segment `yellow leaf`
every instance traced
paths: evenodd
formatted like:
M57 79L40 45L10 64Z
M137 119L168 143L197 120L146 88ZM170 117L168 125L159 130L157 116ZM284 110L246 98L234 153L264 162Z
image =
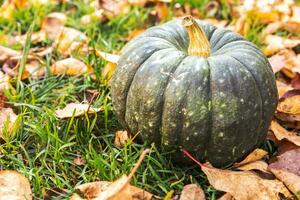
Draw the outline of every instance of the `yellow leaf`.
M93 114L103 110L103 108L102 107L98 108L95 108L89 105L90 104L73 103L69 103L71 104L67 104L65 108L57 110L55 112L57 118L69 118L73 116L76 117L83 115L86 113L89 114Z
M267 155L268 155L268 152L262 149L258 149L260 148L256 149L249 154L244 160L238 163L235 163L234 166L237 167L250 163L256 161L260 160Z
M68 74L66 75L74 76L83 74L92 71L92 69L88 68L88 66L86 64L79 60L72 58L68 58L55 62L51 67L51 73L55 75Z
M64 27L56 36L54 41L53 46L57 48L57 51L66 56L70 55L73 51L79 51L79 50L87 45L88 40L87 36L83 33L77 30L72 28Z

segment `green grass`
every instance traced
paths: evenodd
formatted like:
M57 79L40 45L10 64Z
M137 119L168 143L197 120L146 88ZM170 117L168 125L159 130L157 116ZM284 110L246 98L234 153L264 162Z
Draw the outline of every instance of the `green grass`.
M150 145L130 143L121 150L113 145L115 131L123 129L118 123L113 113L107 85L94 81L88 76L69 77L65 76L54 76L47 73L44 79L38 80L31 80L21 81L19 76L15 81L16 90L5 91L9 103L19 115L18 128L13 135L5 137L6 142L0 145L0 169L15 169L29 178L35 198L42 199L44 190L50 190L54 188L63 188L72 191L76 185L97 180L115 180L123 174L128 174L136 162L142 150ZM74 1L71 5L45 6L33 7L16 11L12 21L6 20L0 22L3 35L27 33L30 26L33 31L38 31L43 17L53 11L66 11L71 8L75 8L75 12L69 12L67 26L73 27L86 33L91 40L89 46L109 52L119 50L124 46L128 32L136 28L144 28L150 9L134 7L128 15L117 17L105 24L95 23L84 26L80 26L80 16L88 13L91 9L80 1ZM168 155L162 154L152 145L150 154L145 160L133 178L132 184L143 188L160 196L164 196L171 190L178 194L184 185L193 182L205 183L207 185L206 179L197 167L183 169L172 165L168 158ZM99 89L99 95L94 99L93 106L102 106L106 109L98 114L63 120L58 120L54 114L55 109L60 108L71 102L87 101L87 89ZM106 63L94 55L90 54L79 58L93 66L98 76ZM43 61L47 68L61 56L54 53ZM28 40L25 46L24 56L21 63L26 63L26 55L30 47L35 45ZM87 162L82 166L77 166L72 162L79 155ZM207 194L214 200L216 191L207 187ZM58 199L67 199L69 195L64 195ZM20 50L23 46L11 46Z
M8 102L19 115L16 125L17 129L9 136L5 137L6 142L0 144L0 168L17 170L29 178L35 199L43 199L43 191L55 188L67 189L72 192L75 186L80 184L98 180L106 180L111 181L118 178L123 174L128 174L136 162L142 150L150 146L152 151L146 158L132 180L132 184L145 189L159 196L164 196L173 189L177 195L185 184L197 182L204 188L208 199L216 199L220 193L216 192L208 183L206 178L197 166L186 168L175 166L169 160L168 153L162 153L149 144L142 144L130 143L121 150L113 145L115 131L123 129L112 112L112 106L108 86L104 83L93 80L87 75L78 77L56 76L46 73L45 77L40 80L29 79L25 81L21 81L19 76L13 83L17 88L5 92ZM41 5L15 11L12 20L0 20L0 35L14 35L39 30L43 17L54 11L68 12L67 26L73 27L85 33L90 39L89 46L108 52L118 51L125 45L128 33L137 28L145 28L155 25L148 22L148 15L152 7L143 8L133 7L126 16L119 16L105 23L94 23L84 26L80 24L80 17L92 11L90 6L82 1L77 0L70 3L64 3L56 5ZM93 102L93 106L103 106L104 111L97 114L62 120L57 119L54 114L55 109L64 107L67 103L79 101L87 101L88 91L95 88L100 91ZM98 78L106 62L90 54L85 56L73 55L93 66ZM24 50L20 72L25 64L29 48L34 45L28 40L24 48L19 45L10 47ZM62 56L55 52L43 60L45 67L49 68L51 64ZM81 166L74 164L73 160L78 154L87 162ZM193 1L192 5L202 10L208 1ZM246 37L252 41L257 41L256 32L249 33ZM228 8L222 4L223 11L221 17L228 18ZM69 195L64 195L57 199L67 199ZM6 41L1 39L2 45L6 45ZM267 143L265 148L272 148Z

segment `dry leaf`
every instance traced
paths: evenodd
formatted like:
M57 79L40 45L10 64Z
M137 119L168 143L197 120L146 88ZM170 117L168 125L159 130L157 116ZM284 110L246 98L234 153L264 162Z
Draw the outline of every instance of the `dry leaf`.
M205 194L201 187L196 184L189 184L184 186L180 196L180 199L178 200L205 200Z
M300 136L298 136L295 132L291 132L282 127L280 124L273 120L271 123L270 129L272 130L275 136L279 141L285 139L297 145L298 146L300 146Z
M78 186L76 189L78 189L83 193L85 198L91 200L121 200L119 199L126 200L150 200L153 195L143 190L130 185L130 181L133 175L141 163L145 156L149 151L148 149L143 151L138 161L128 176L124 175L120 177L120 178L113 182L102 181L89 183ZM83 199L76 194L72 194L71 200L81 200Z
M87 162L86 161L82 159L80 155L77 155L76 158L73 159L73 163L79 166L83 165Z
M280 21L276 21L276 22L271 23L267 25L264 29L261 34L262 36L263 37L264 37L271 34L275 33L276 31L284 26L284 23Z
M169 14L169 10L166 4L164 3L159 3L161 2L157 3L155 7L155 11L158 21L161 21L166 20Z
M56 62L52 65L50 69L52 74L55 75L60 75L64 74L72 76L80 75L86 73L92 73L92 68L89 68L86 64L79 60L72 58L68 58L66 59L60 60Z
M269 61L272 67L273 72L276 73L278 72L286 65L285 58L283 55L278 55L277 54L273 55L273 56L269 58Z
M271 55L279 51L280 50L287 48L292 48L300 44L300 39L291 39L285 38L275 35L267 35L264 40L264 43L268 45L267 46L264 50L264 53L267 55Z
M280 180L294 193L298 193L299 195L300 189L300 148L290 147L291 148L286 150L278 156L276 157L276 161L270 164L268 169Z
M0 45L0 64L7 60L8 58L21 55L21 53L12 49L5 47Z
M32 194L30 186L28 179L21 174L15 171L7 170L0 170L0 200L32 200Z
M277 178L284 183L289 190L295 194L299 195L300 193L300 176L297 175L293 173L287 172L289 171L275 169L271 168L268 169L277 177L275 178Z
M117 64L118 61L120 56L118 55L107 53L100 51L96 50L95 52L97 56L98 56L111 63Z
M119 15L123 15L128 13L130 9L130 5L128 1L126 0L98 0L98 5L102 10L103 8L104 14L107 18L111 19L114 17Z
M259 161L254 161L250 163L245 164L239 167L236 168L243 171L257 170L267 173L269 173L268 169L267 171L268 165L266 162L258 160Z
M258 149L256 149L249 154L244 160L238 163L236 163L235 162L234 167L238 167L252 162L260 160L266 156L267 154L268 156L268 152L262 149L256 148Z
M17 116L11 108L0 108L0 138L7 139L5 138L4 137L4 133L10 133L10 132L13 128L15 122L17 118Z
M234 199L231 194L227 193L225 194L219 198L217 199L220 200L234 200Z
M131 40L138 35L144 32L146 29L135 29L131 31L130 32L127 37L126 40L129 41Z
M285 98L283 101L278 102L277 111L290 114L300 114L300 95L296 95Z
M55 12L48 14L44 19L41 26L41 32L42 32L46 33L49 38L53 40L54 40L57 34L61 32L67 19L67 16L63 13L58 12Z
M278 93L279 98L281 98L287 91L288 93L288 91L293 89L291 86L279 81L276 81L276 82Z
M87 36L83 33L77 30L72 28L64 27L61 31L61 32L56 35L53 45L56 47L57 51L66 56L70 55L73 51L79 51L79 50L87 45L88 40Z
M279 194L284 194L287 198L290 194L290 193L281 181L275 180L264 179L259 176L255 173L250 171L234 171L218 169L213 167L209 164L202 164L194 158L187 152L183 150L185 154L193 160L200 166L202 170L207 176L209 182L215 189L226 192L230 193L236 200L262 199L267 200L273 200L280 199Z
M98 108L94 108L90 105L89 104L75 103L69 103L71 104L67 104L65 108L58 110L55 111L56 117L61 119L66 118L77 117L85 114L85 113L89 114L93 114L103 110L103 108L102 107Z
M127 131L117 131L116 130L114 143L117 147L121 148L125 146L129 139L129 135Z

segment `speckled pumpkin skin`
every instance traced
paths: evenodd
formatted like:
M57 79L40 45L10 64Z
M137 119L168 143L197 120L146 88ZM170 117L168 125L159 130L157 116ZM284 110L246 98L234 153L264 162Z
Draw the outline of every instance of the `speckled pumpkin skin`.
M123 50L115 72L111 81L111 96L115 112L121 122L133 133L140 132L139 136L144 141L150 143L154 142L165 150L176 150L172 156L176 162L185 162L180 148L187 150L199 159L206 159L215 166L225 166L241 159L261 143L265 138L269 125L277 104L277 91L273 73L267 59L255 45L247 41L238 34L201 21L196 21L204 30L210 43L212 52L210 57L206 58L187 55L189 40L187 32L182 25L180 19L176 19L162 25L150 28L127 44Z

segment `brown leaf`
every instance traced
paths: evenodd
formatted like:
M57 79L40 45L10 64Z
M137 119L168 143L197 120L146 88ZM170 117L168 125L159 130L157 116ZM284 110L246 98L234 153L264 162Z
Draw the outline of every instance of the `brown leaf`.
M217 199L220 200L234 200L234 199L231 194L227 193L225 194L219 198Z
M270 164L268 169L280 180L294 193L298 193L299 195L300 189L300 148L291 147L289 150L286 150L278 156L276 157L277 159L276 161Z
M102 9L104 10L104 14L107 18L111 19L116 16L121 15L127 14L128 13L130 9L130 5L128 1L124 0L98 0L98 6Z
M43 21L41 27L41 32L43 32L47 34L50 39L54 40L57 34L61 32L67 19L67 16L63 13L58 12L54 12L49 14L43 19Z
M60 60L56 62L52 65L50 69L52 74L54 75L58 75L65 74L72 76L80 75L92 71L86 64L81 61L74 58L65 58L67 59Z
M21 55L21 53L12 49L5 47L0 45L0 64L7 60L8 58Z
M277 158L277 160L269 165L269 168L283 170L293 173L299 176L300 176L300 149L299 147L297 148L293 148L289 150L287 150L275 158Z
M258 161L254 161L250 163L245 164L241 166L237 167L237 169L244 171L257 170L267 173L269 173L268 169L267 171L268 165L266 162L259 160Z
M55 111L56 117L61 119L66 118L71 118L72 116L77 117L85 114L85 113L89 114L93 114L103 110L103 108L102 107L98 108L94 108L89 105L90 104L74 103L69 103L71 104L67 104L65 108L61 109Z
M288 93L288 91L293 89L291 86L279 81L276 81L276 82L278 93L279 98L281 98L287 91Z
M261 199L269 199L271 200L280 199L279 194L280 193L286 196L286 197L290 195L289 191L286 188L280 181L276 180L269 180L261 178L253 172L247 171L242 171L240 172L225 170L218 169L211 167L202 166L201 169L206 174L209 181L212 186L218 190L230 193L234 198L238 200Z
M280 21L276 21L276 22L271 23L267 25L264 29L261 34L263 38L264 37L266 36L274 33L278 30L284 26L284 23Z
M273 72L276 73L280 71L285 65L286 64L285 59L286 58L282 55L278 55L277 54L273 55L273 56L269 58L269 61L272 67Z
M141 155L138 161L135 166L131 172L128 176L124 175L120 177L120 178L113 182L102 181L98 182L94 182L81 185L76 187L78 189L83 193L85 198L92 200L121 200L119 199L126 200L149 200L152 198L152 194L130 185L129 183L133 175L141 163L145 156L149 151L147 148ZM70 200L80 200L82 199L78 194L73 194Z
M201 187L196 184L189 184L184 186L180 196L180 200L205 200L205 194Z
M14 200L12 199L21 200L32 200L32 194L30 186L28 179L21 174L15 171L9 170L0 170L0 199L5 200Z
M280 124L273 120L271 123L270 129L272 130L275 136L279 141L285 139L297 145L298 146L300 146L300 136L293 132L291 132L282 127Z
M275 35L267 35L264 40L264 43L268 45L267 46L264 50L264 53L267 55L271 55L279 51L280 50L287 48L292 48L300 44L300 39L291 39L285 38Z
M290 193L281 181L275 180L264 179L259 176L255 173L250 171L234 171L218 169L213 167L209 164L202 164L190 155L188 152L184 151L184 153L198 164L199 164L202 170L207 176L209 182L215 189L230 193L235 199L239 200L260 199L271 200L280 199L279 193L285 195L286 197L290 195Z
M156 10L154 10L157 17L158 21L166 20L169 15L169 9L165 3L160 3L160 2L156 4L155 9Z
M70 55L72 52L76 51L80 51L80 49L86 46L88 41L88 40L87 36L83 33L77 30L72 28L64 27L56 36L54 40L53 46L56 47L57 51L66 56Z
M125 146L129 139L129 135L127 131L117 131L116 130L114 143L117 147L121 148Z
M277 178L284 183L289 190L295 194L299 195L300 193L300 176L293 173L291 173L287 171L283 170L269 168L271 169L269 169L276 177Z
M258 149L256 149L249 154L244 160L238 163L236 163L235 162L234 167L238 167L246 164L260 160L266 156L267 154L268 156L268 152L262 149L256 148Z

